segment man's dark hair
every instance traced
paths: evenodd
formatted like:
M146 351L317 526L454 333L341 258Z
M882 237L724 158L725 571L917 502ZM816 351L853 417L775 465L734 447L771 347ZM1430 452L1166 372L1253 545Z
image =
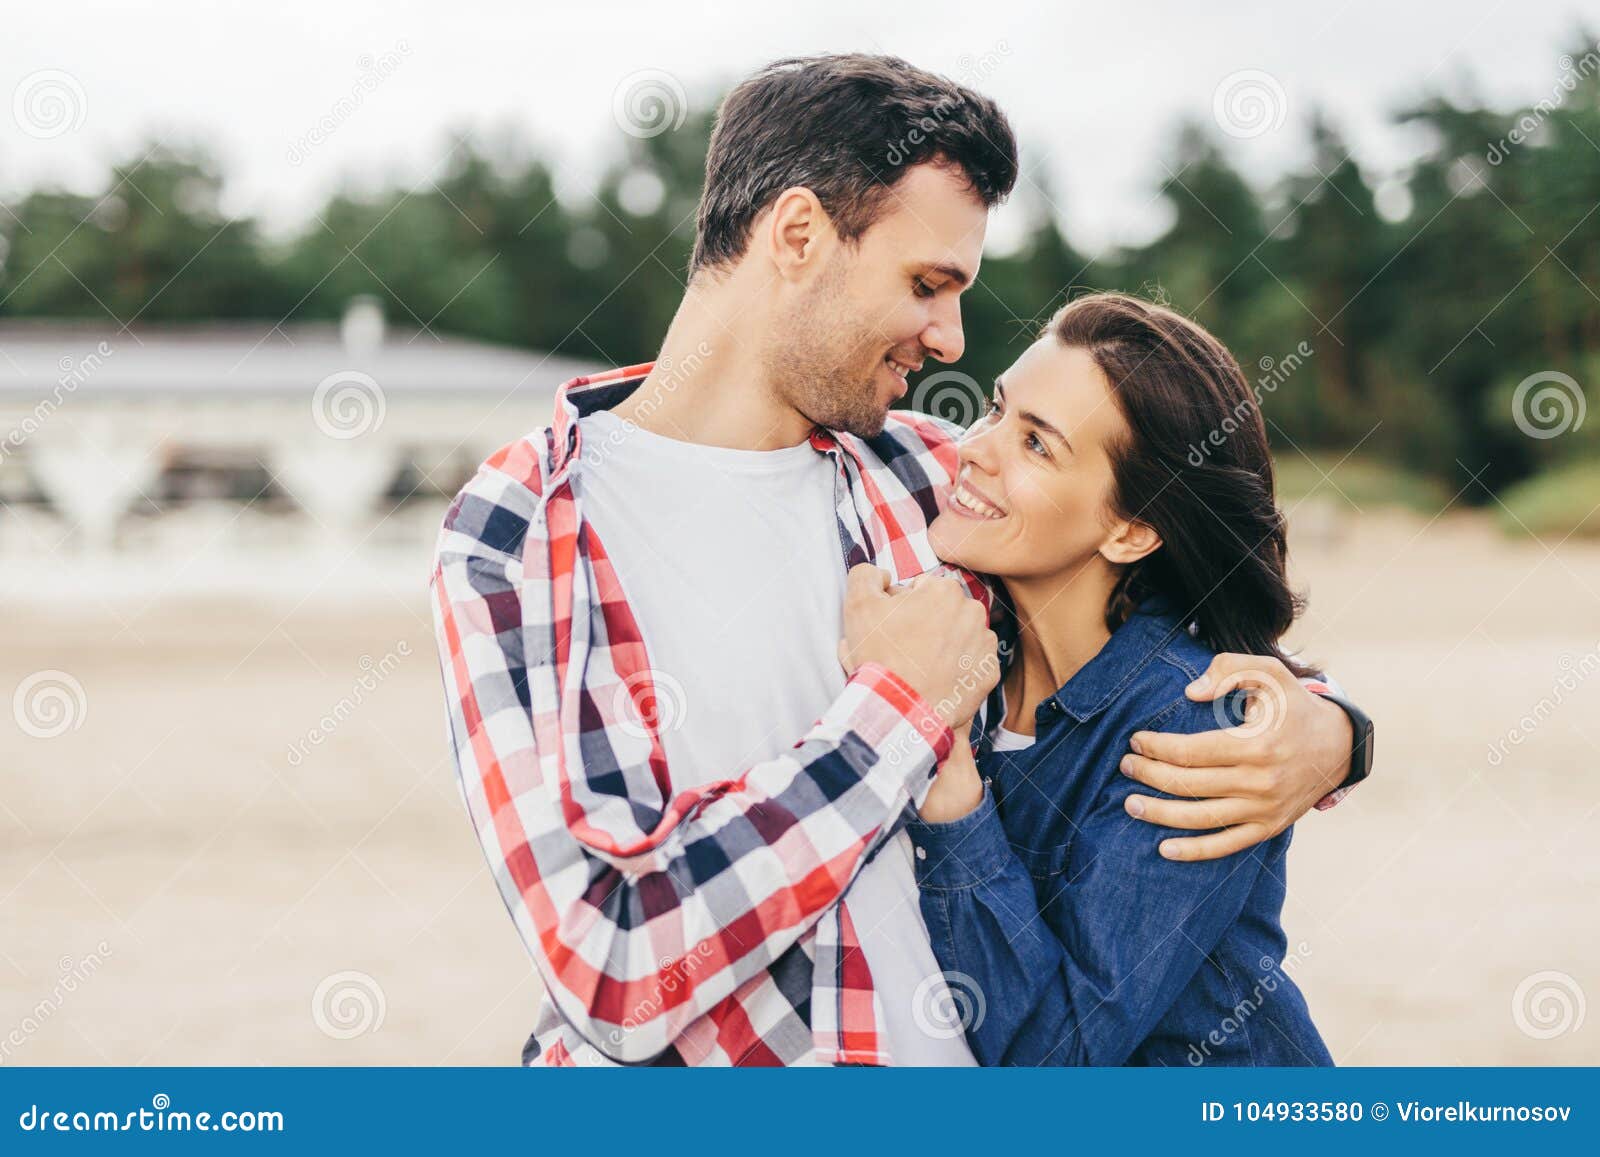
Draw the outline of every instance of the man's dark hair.
M960 169L983 204L991 208L1011 193L1018 171L1016 140L1006 118L992 99L889 55L842 54L779 60L741 82L723 99L711 137L690 272L728 265L745 254L752 222L786 187L803 186L812 189L842 240L855 242L879 216L893 186L914 166L937 158Z

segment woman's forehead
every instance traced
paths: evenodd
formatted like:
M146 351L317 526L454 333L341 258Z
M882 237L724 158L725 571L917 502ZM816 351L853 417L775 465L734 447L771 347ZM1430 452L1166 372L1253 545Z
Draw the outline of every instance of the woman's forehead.
M1028 349L1000 379L1008 408L1025 408L1072 437L1074 431L1097 438L1120 431L1124 423L1119 409L1112 398L1110 384L1091 353L1081 347L1067 346L1047 334Z

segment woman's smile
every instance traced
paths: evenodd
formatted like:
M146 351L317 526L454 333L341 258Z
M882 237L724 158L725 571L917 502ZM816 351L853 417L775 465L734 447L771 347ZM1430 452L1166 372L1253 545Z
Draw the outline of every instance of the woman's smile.
M949 507L952 512L962 517L983 521L995 521L1007 517L1007 511L974 486L969 479L969 470L963 469L957 479L957 483L951 494Z

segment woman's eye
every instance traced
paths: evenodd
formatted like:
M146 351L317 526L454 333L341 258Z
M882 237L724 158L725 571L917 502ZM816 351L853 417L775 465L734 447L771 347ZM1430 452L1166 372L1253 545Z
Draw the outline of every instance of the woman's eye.
M998 417L1000 413L1000 407L998 402L992 398L986 400L985 405L985 409L982 418Z
M922 279L916 279L914 282L914 291L917 296L923 298L930 298L934 296L936 292L932 286Z
M1037 434L1033 433L1029 433L1026 438L1025 442L1030 451L1044 457L1049 457L1047 449Z

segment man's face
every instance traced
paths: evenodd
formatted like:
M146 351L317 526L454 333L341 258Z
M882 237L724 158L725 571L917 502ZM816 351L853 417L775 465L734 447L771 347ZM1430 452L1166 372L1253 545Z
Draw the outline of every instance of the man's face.
M840 246L787 316L767 334L763 349L764 369L782 398L817 425L866 437L880 433L892 403L907 392L906 375L920 368L928 355L946 363L957 360L965 348L958 299L977 274L988 217L987 209L958 169L932 162L913 167L891 191L881 215L853 246Z

